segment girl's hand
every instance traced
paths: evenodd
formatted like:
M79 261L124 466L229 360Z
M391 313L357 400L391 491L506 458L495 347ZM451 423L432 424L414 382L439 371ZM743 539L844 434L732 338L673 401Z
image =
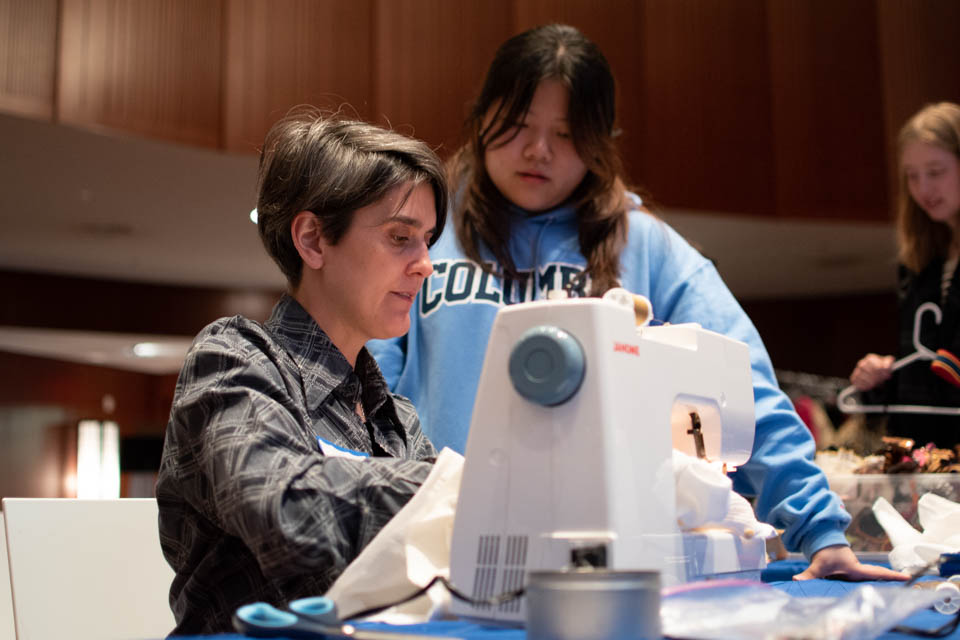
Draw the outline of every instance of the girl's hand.
M874 388L889 379L891 375L894 357L890 355L883 356L871 353L866 355L859 361L850 377L851 382L859 391L867 391Z
M909 575L884 567L867 564L861 564L849 546L831 546L820 549L813 554L809 567L804 571L794 576L793 580L804 580L834 576L851 581L867 581L886 580L905 581L909 579Z

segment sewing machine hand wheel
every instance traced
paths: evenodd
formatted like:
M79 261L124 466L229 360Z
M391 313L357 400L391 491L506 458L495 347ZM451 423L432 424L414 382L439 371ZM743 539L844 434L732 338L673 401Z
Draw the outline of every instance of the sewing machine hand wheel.
M509 375L515 389L523 397L532 402L546 406L554 406L564 403L576 394L584 377L585 359L582 347L571 334L555 326L540 325L532 327L523 333L513 348L509 360Z

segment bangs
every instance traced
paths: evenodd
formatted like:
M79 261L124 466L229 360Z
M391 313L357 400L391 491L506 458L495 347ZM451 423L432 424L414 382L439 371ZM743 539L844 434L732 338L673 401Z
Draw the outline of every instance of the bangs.
M527 114L539 81L535 83L528 83L524 86L515 87L504 95L488 100L486 105L479 104L475 116L479 125L477 138L478 146L483 150L493 141L508 133L523 121ZM518 134L515 130L507 139L502 141L501 145L507 143Z

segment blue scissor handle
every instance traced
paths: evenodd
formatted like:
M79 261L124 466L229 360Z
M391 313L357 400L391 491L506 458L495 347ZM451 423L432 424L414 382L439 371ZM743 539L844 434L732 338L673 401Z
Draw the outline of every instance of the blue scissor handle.
M250 637L261 638L287 638L301 640L320 640L324 638L346 638L370 640L455 640L447 636L366 629L357 629L349 624L342 624L336 618L336 606L330 599L323 597L312 597L293 601L287 606L296 613L280 610L265 602L258 602L239 607L235 612L233 618L233 625L238 632Z
M303 598L292 601L287 605L289 609L298 615L322 624L332 625L336 625L340 624L335 602L332 599L322 596L311 597Z
M238 608L234 615L234 625L240 633L255 637L273 637L291 628L297 623L297 618L294 614L282 611L265 602L256 602Z
M234 625L238 632L251 637L264 638L282 637L309 640L316 640L327 635L339 635L337 627L333 627L306 619L302 619L293 613L280 610L265 602L256 602L238 608L235 612L233 619Z

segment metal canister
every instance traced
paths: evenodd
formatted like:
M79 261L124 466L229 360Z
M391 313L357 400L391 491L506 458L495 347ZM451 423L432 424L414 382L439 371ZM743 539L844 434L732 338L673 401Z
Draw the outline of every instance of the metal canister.
M660 615L660 576L658 571L617 571L592 569L564 571L533 571L529 575L526 591L527 640L659 640L661 636Z

